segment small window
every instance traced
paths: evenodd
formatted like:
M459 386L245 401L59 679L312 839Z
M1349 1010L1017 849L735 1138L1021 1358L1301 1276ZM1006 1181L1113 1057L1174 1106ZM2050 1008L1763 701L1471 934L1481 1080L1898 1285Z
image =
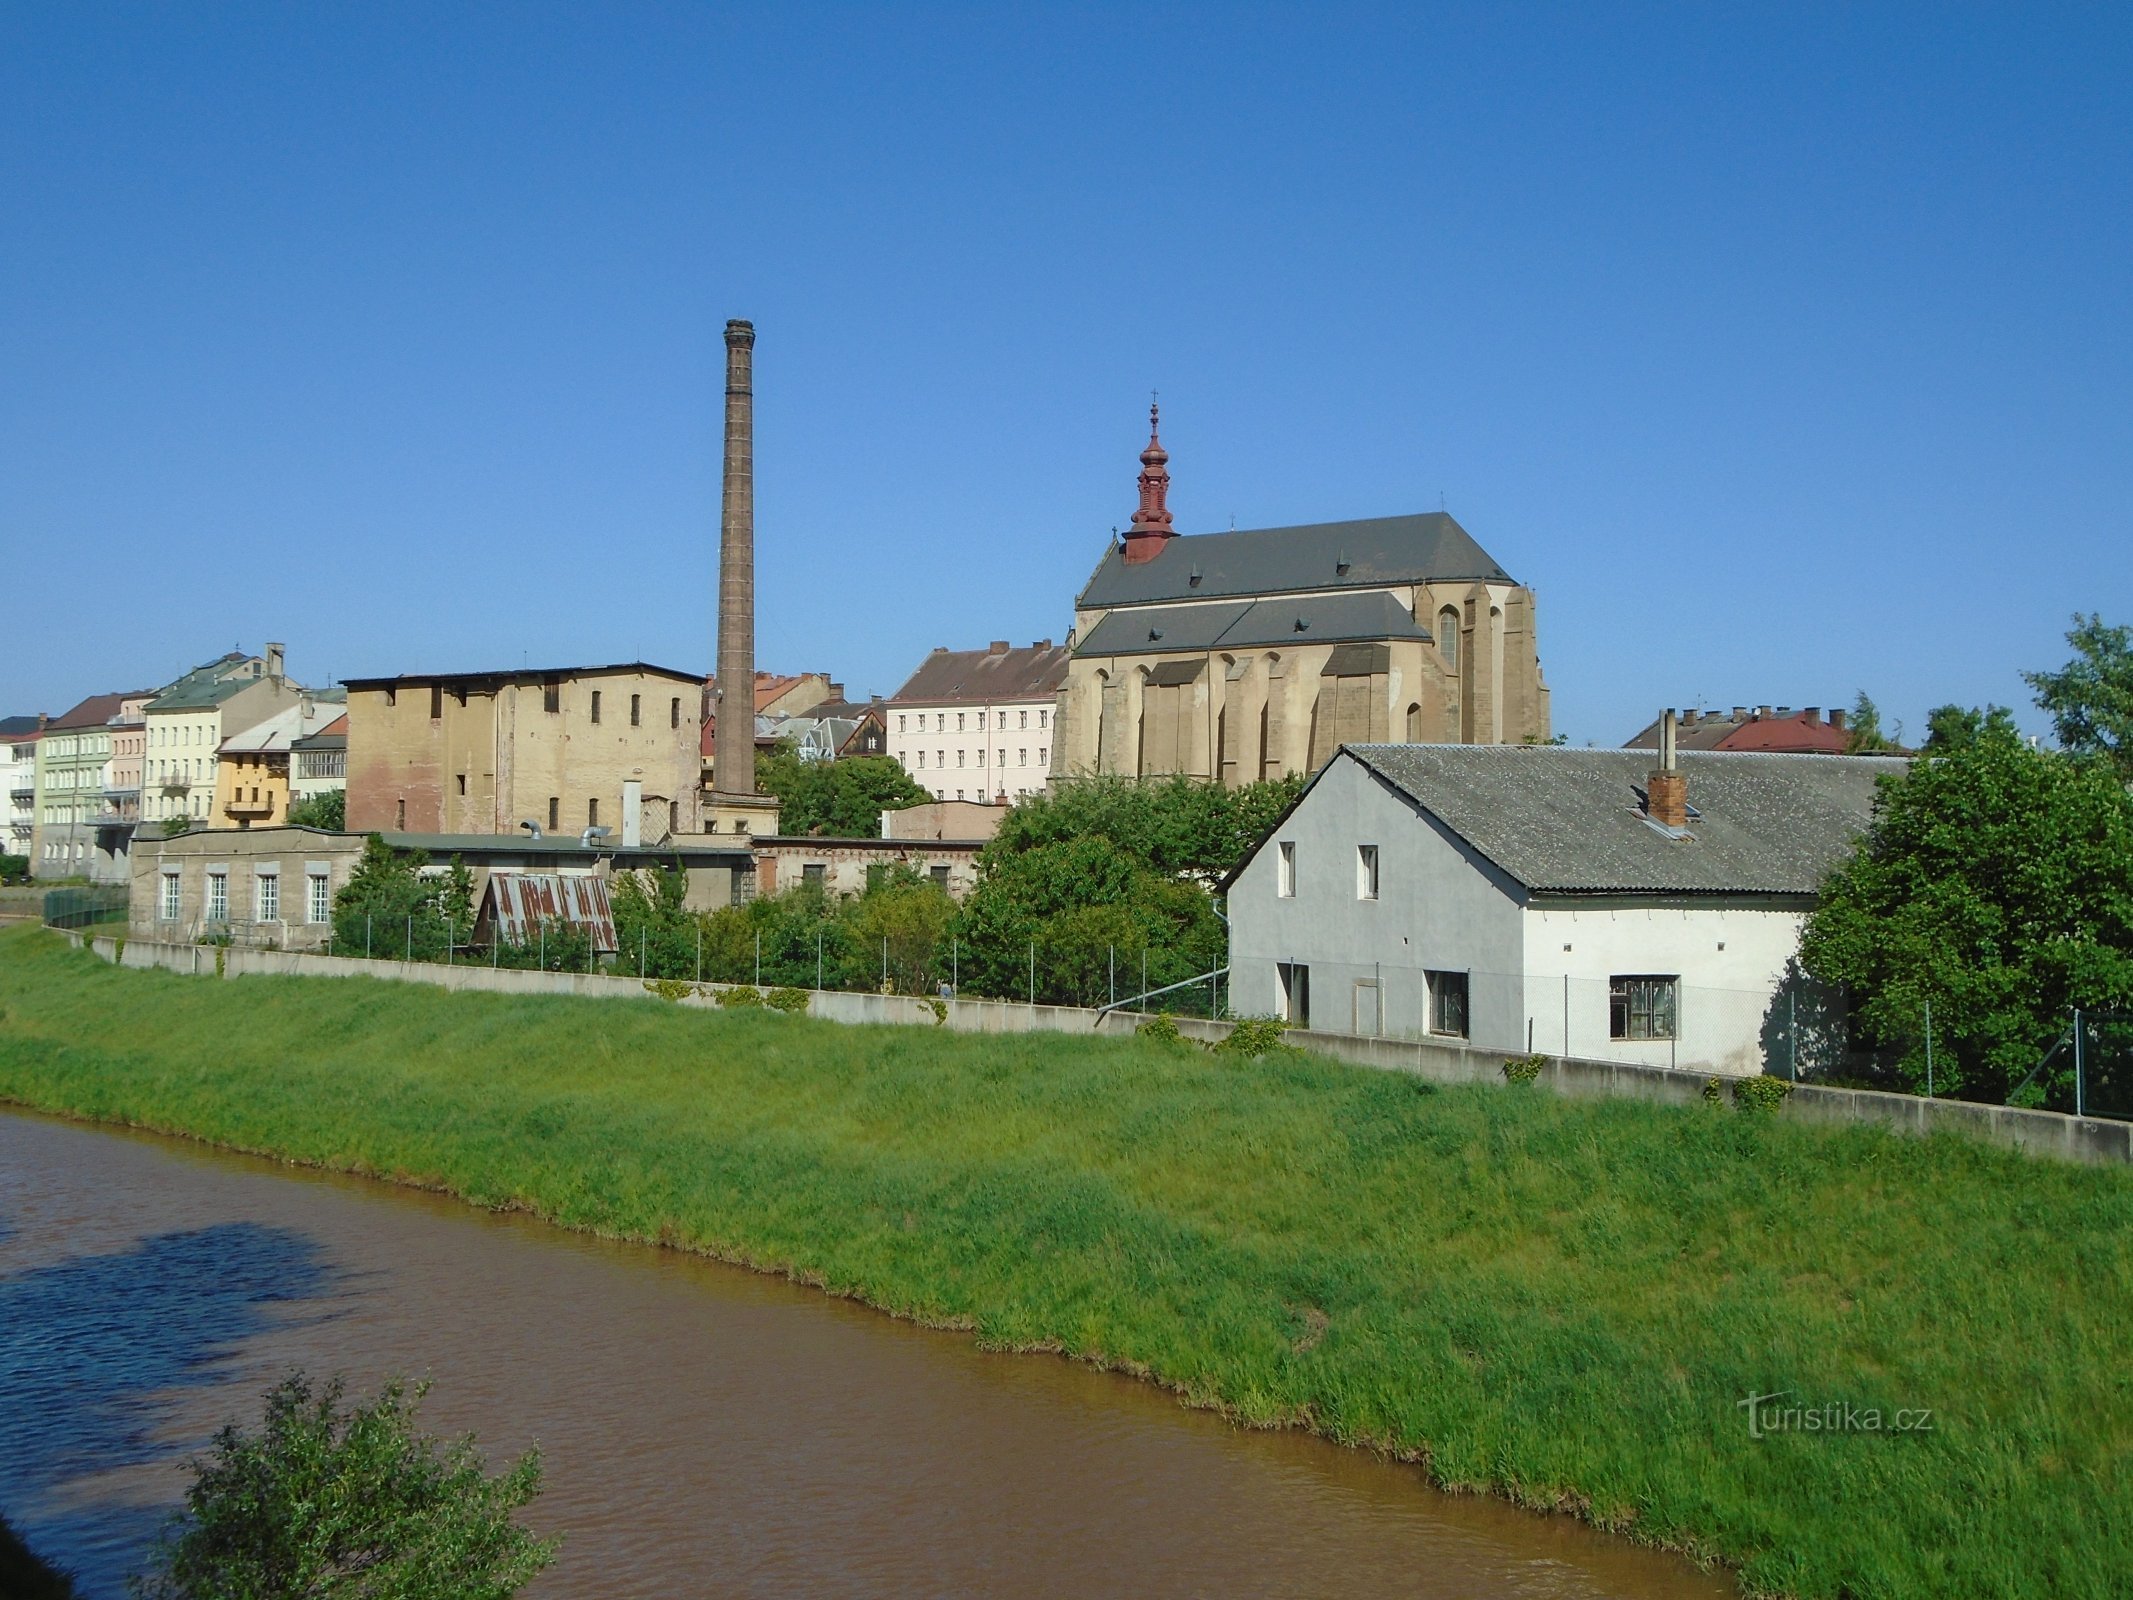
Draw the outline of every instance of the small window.
M330 921L331 901L329 876L319 873L307 876L307 921L315 926Z
M802 870L802 885L819 887L824 886L826 879L826 863L804 863Z
M1616 1040L1668 1040L1676 1037L1678 978L1673 976L1616 976L1610 979L1610 1038Z
M916 764L919 769L924 769L925 765L925 756L922 749L916 752L917 761Z
M262 922L274 922L279 920L279 876L264 874L255 878L255 920Z
M963 767L966 763L967 751L960 747L957 752L957 764L959 768Z
M159 919L163 921L177 921L180 911L180 874L176 871L165 871L161 877L158 910Z
M397 707L397 687L393 685L388 685L385 691L386 703L388 707ZM187 727L185 742L192 743L192 730Z
M1296 877L1295 844L1289 840L1277 843L1277 896L1281 898L1294 898L1296 891Z
M463 798L467 793L467 775L459 772L456 777L458 795Z
M957 715L957 727L958 731L965 731L966 723L966 714L958 712Z
M588 827L598 826L599 821L598 804L598 798L589 798L587 805L587 823Z
M633 693L630 698L630 726L635 727L641 726L640 712L641 702L641 695Z
M1359 845L1357 855L1357 881L1356 890L1358 899L1373 901L1379 897L1379 853L1377 845Z
M429 715L431 721L441 720L443 705L443 690L441 684L432 684L430 691L430 704Z
M207 889L205 913L206 920L212 923L226 922L228 918L227 874L219 871L207 874Z
M1430 971L1425 973L1429 1008L1429 1031L1435 1035L1459 1038L1468 1038L1469 975L1464 972Z
M406 828L406 802L404 797L396 800L396 831L404 832Z
M678 729L680 725L681 709L681 701L679 697L674 697L670 704L670 728Z
M678 832L679 817L677 800L669 800L669 809L668 832L671 835Z
M1039 710L1039 728L1042 729L1048 727L1048 710Z
M548 802L547 829L553 833L559 826L559 797L550 796Z
M1029 715L1027 710L1022 710L1019 714L1019 718L1018 727L1026 729L1029 724L1028 719Z
M602 692L598 690L592 690L590 696L590 721L595 724L601 723L602 699Z
M543 712L554 714L560 712L560 685L557 681L543 684Z
M1040 747L1038 752L1037 763L1040 767L1045 766L1048 762L1048 748Z
M1028 763L1028 751L1026 747L1018 747L1018 760L1017 765L1026 767Z
M981 710L977 715L977 727L978 731L986 731L987 725L987 713Z

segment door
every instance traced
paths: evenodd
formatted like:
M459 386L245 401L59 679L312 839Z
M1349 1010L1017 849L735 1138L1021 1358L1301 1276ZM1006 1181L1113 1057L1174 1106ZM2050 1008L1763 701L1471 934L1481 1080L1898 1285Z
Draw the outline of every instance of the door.
M639 779L624 780L622 800L622 848L636 848L642 844L642 801L643 785Z
M1358 980L1354 985L1352 1020L1354 1033L1360 1036L1375 1037L1381 1032L1379 985L1375 980Z
M1309 972L1307 964L1277 963L1277 971L1280 993L1281 1017L1293 1027L1306 1030L1310 1024L1309 993Z

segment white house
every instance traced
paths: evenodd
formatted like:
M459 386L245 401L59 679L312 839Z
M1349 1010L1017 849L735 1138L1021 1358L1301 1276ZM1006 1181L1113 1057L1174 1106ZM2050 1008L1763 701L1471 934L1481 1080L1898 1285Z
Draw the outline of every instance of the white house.
M1802 925L1822 880L1869 824L1878 778L1906 770L1896 758L1691 752L1657 773L1651 751L1575 750L1552 746L1346 745L1227 883L1232 931L1232 1005L1239 1014L1274 1014L1320 1030L1459 1040L1490 1051L1537 1051L1735 1074L1790 1071L1801 1039L1827 1039L1830 998L1793 967Z
M1044 788L1049 780L1057 698L1066 673L1068 650L1042 639L1024 648L996 640L984 651L935 649L884 708L888 749L916 783L940 801L1011 802L1026 793Z

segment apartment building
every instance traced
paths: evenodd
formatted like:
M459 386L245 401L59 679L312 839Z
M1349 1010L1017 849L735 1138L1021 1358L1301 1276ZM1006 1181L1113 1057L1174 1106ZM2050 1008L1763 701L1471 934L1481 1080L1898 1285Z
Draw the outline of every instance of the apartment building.
M36 749L47 719L39 714L0 718L0 806L6 832L0 838L0 854L33 858L36 815Z
M1057 697L1066 674L1069 651L1041 639L1026 648L995 640L986 650L954 651L938 646L883 709L888 750L935 799L1003 803L1044 788L1050 772Z
M260 657L233 651L193 669L149 701L145 709L141 822L154 828L178 821L206 827L212 814L219 754L224 741L299 703L305 691L285 676L283 646L269 643Z

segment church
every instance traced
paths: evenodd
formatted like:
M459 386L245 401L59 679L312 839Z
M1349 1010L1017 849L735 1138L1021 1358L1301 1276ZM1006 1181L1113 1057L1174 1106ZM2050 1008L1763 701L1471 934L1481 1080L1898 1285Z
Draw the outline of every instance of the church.
M1344 743L1542 743L1550 737L1549 695L1538 660L1534 597L1445 512L1189 536L1176 534L1167 504L1168 462L1151 405L1151 439L1141 456L1140 503L1126 537L1113 543L1078 598L1053 753L1053 774L1192 775L1234 784L1321 769Z

